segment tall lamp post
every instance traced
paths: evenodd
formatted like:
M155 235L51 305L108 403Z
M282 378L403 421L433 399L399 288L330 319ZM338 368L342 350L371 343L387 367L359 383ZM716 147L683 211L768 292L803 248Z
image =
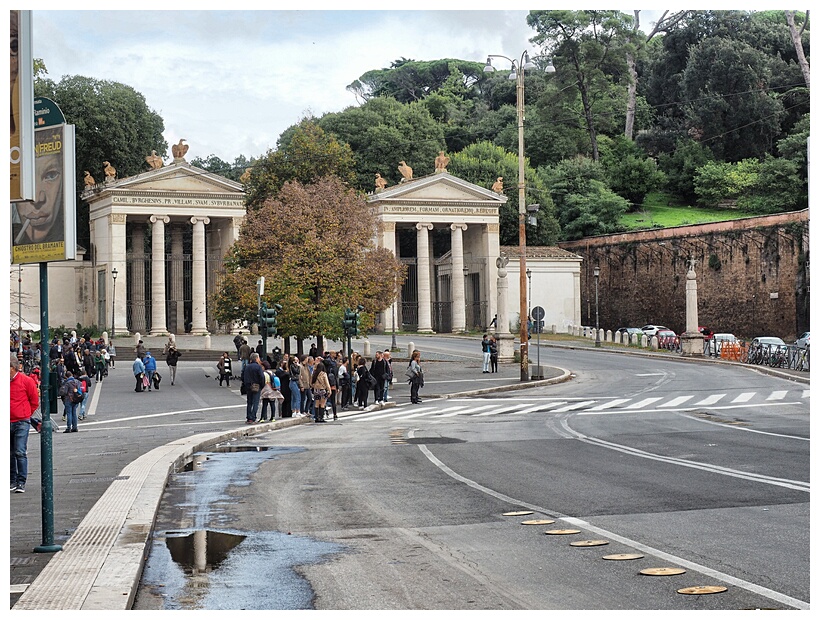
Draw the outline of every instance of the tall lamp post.
M596 331L595 342L595 347L601 347L599 320L598 290L598 284L600 272L600 268L597 264L594 268L595 292Z
M491 58L503 58L511 63L511 72L508 79L516 80L516 96L518 135L518 184L519 202L518 206L519 214L519 304L520 328L519 332L520 344L520 381L529 381L528 356L528 331L527 326L528 312L526 264L526 201L524 155L524 81L525 71L536 68L535 64L531 62L526 49L518 60L513 59L503 55L488 55L487 62L484 68L484 72L495 72L491 62ZM547 68L547 72L555 72L554 68L551 62Z
M528 322L531 317L532 283L531 276L532 278L532 273L531 269L527 268L526 270L526 274L528 282L528 300L527 317Z
M112 330L111 337L113 341L115 334L115 327L116 305L116 283L118 272L115 266L111 273L113 279L112 298Z

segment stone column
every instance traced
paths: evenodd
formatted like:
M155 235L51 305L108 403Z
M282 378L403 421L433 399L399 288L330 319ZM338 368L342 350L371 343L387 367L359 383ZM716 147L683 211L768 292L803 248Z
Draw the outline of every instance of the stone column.
M184 282L183 278L184 268L183 229L182 225L176 224L171 226L171 236L172 272L171 283L172 297L175 301L175 305L176 329L177 333L184 333L185 329L184 310Z
M434 333L432 329L430 267L429 232L434 226L430 223L417 223L417 259L418 313L418 333Z
M147 311L144 281L145 270L145 237L143 223L133 223L131 235L132 243L132 270L131 293L131 307L137 311L132 312L131 331L144 333L146 328L146 311Z
M110 216L111 258L107 275L109 284L112 288L113 306L112 305L114 316L112 325L116 331L116 335L124 335L128 333L126 308L128 287L127 268L125 260L127 255L126 242L126 214L118 213L112 213ZM112 272L115 267L117 271L117 283L114 284Z
M190 219L193 228L192 251L192 320L191 335L208 335L206 315L206 268L205 225L211 222L209 217L194 217Z
M698 300L696 274L694 270L694 259L690 259L688 272L686 278L686 312L685 323L686 331L680 336L681 344L681 352L683 356L703 356L703 335L699 332L698 325Z
M166 264L165 241L165 224L170 221L170 217L153 215L149 219L152 225L152 261L151 302L152 314L149 336L161 336L167 334L165 271Z
M462 223L455 223L450 225L451 233L452 283L453 302L453 318L452 333L466 333L466 309L464 263L463 238L463 231L467 229L467 225Z
M398 294L392 305L382 313L382 325L385 333L393 333L394 318L396 322L396 329L398 330L400 326L398 324L399 311L398 307L399 297ZM384 221L381 246L391 251L397 257L395 230L396 232L396 227L395 222L389 221Z
M507 277L508 273L506 268L509 261L508 257L503 253L496 259L497 273L497 313L496 336L499 362L511 362L514 358L514 337L509 331L508 294L508 281Z

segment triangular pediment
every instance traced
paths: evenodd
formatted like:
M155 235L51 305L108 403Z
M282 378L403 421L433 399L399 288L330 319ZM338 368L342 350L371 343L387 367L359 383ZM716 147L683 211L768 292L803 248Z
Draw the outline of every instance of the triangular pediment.
M183 162L103 184L94 187L93 193L103 193L107 191L124 192L181 192L197 194L244 194L244 188L242 184L236 182L193 166Z
M443 202L464 203L485 203L496 207L506 202L507 197L444 172L431 175L407 182L398 184L368 196L368 202L377 204L381 202L390 203L402 202L411 203Z

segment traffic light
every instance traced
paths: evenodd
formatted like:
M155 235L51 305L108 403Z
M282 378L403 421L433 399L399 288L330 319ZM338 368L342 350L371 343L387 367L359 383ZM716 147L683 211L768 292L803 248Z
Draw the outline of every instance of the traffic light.
M259 324L263 337L271 336L272 337L277 334L277 312L282 309L282 306L274 303L270 309L264 301L260 307Z
M358 336L358 314L347 307L344 312L343 327L348 336Z

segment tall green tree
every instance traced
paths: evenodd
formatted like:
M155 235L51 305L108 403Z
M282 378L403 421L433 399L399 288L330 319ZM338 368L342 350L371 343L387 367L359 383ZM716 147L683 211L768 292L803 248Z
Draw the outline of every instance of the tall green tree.
M159 153L167 153L168 145L163 136L164 122L158 113L149 108L143 95L131 87L121 83L78 76L65 76L57 83L43 76L35 80L35 96L47 97L56 102L65 116L68 123L76 126L76 179L75 190L77 194L77 243L90 249L89 206L78 197L84 188L83 177L86 170L99 180L103 179L103 161L109 161L115 167L119 179L149 170L145 157L155 150Z
M197 157L191 160L190 164L194 166L237 182L239 182L246 169L255 163L253 159L249 160L243 155L238 156L232 164L225 161L213 154L209 154L206 158Z
M499 208L500 240L501 245L518 245L519 234L518 159L516 155L488 142L482 142L470 146L452 156L448 169L452 174L490 190L498 177L502 177L507 202ZM527 225L528 245L554 245L559 238L559 225L554 213L552 200L546 185L538 173L525 162L525 179L528 204L539 203L541 207L536 216L538 222L536 226Z
M374 313L387 309L395 299L404 274L402 266L389 250L374 246L379 224L374 210L368 206L363 196L337 177L330 175L304 185L297 180L285 182L275 195L247 213L239 234L226 259L227 273L220 289L212 297L215 319L224 323L240 320L254 320L257 306L256 282L261 275L266 279L265 302L282 304L283 308L278 317L280 334L296 336L301 339L322 335L341 340L343 308L363 305L366 309L363 328L372 327Z
M348 145L340 142L332 135L325 132L315 119L307 118L284 132L278 142L278 149L268 151L267 155L256 161L252 167L245 183L246 203L249 209L259 208L268 198L275 197L287 181L297 181L305 185L324 176L333 175L349 185L355 182L353 153Z

